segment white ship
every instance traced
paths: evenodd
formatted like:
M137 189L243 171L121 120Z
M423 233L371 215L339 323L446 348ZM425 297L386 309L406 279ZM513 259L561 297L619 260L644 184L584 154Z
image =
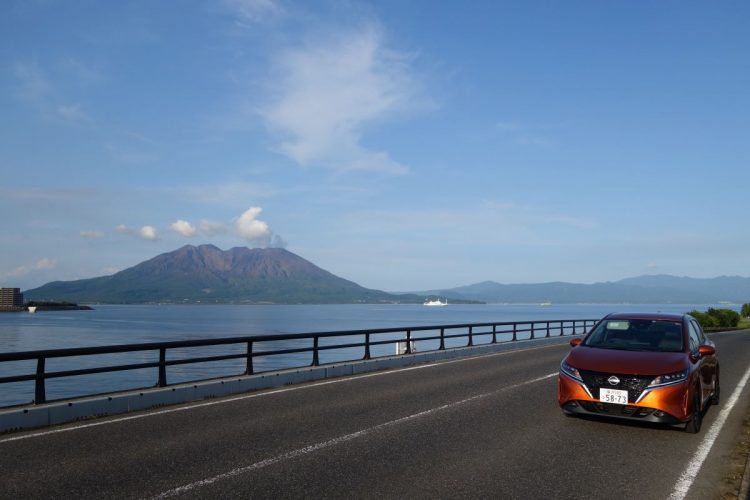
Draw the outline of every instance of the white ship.
M448 305L448 303L447 299L443 302L439 298L434 300L429 299L425 300L424 305L427 306L444 306Z
M35 306L28 306L28 312L33 314L34 313L36 312L37 307Z

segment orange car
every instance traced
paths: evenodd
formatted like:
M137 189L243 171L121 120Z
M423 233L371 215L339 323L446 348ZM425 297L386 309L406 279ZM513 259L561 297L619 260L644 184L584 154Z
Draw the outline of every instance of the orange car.
M710 404L718 404L720 396L719 365L713 342L707 338L697 321L691 315L636 313L610 314L600 321L584 338L574 338L569 342L573 348L561 363L558 379L558 401L561 408L567 415L595 415L674 425L684 423L686 432L699 433L704 412Z

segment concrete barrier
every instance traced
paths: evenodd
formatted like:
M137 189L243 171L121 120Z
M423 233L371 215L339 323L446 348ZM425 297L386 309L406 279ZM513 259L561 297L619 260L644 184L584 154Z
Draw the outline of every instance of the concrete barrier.
M510 351L546 345L569 343L571 336L565 336L482 345L377 358L369 360L356 361L262 373L253 375L243 375L150 389L121 392L36 405L27 405L0 410L0 433L41 427L195 401L337 377L342 377L457 358L478 356L497 352Z

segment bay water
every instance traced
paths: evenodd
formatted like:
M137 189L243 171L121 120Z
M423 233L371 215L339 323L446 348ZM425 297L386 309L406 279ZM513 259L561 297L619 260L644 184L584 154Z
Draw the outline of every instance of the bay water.
M703 311L710 307L729 307L737 310L739 306L695 304L580 304L564 305L514 304L450 305L443 307L398 304L387 305L94 305L92 311L42 311L35 313L0 313L0 352L12 352L153 342L298 333L518 321L542 321L572 319L598 319L609 313L634 311L683 313L695 309ZM75 397L81 395L153 386L157 378L156 368L52 379L46 381L47 400ZM47 372L109 365L158 361L158 351L143 352L51 359L46 362ZM168 383L174 383L243 373L245 360L239 359L168 367ZM260 372L311 363L311 353L286 354L255 358L255 369ZM32 402L34 395L34 382L0 384L0 407ZM226 346L177 349L168 351L168 359L241 353L245 350L244 344ZM37 367L34 361L0 363L0 377L34 373ZM321 363L362 358L362 348L321 352ZM258 350L310 347L311 341L304 340L276 343L272 346L258 346ZM390 344L373 348L372 356L394 355L395 345ZM437 341L417 342L418 351L437 348ZM466 344L466 338L446 342L448 347ZM439 330L417 333L414 337L438 335ZM490 342L492 336L480 335L474 343ZM360 340L338 338L321 342L356 342ZM398 338L393 334L377 340Z

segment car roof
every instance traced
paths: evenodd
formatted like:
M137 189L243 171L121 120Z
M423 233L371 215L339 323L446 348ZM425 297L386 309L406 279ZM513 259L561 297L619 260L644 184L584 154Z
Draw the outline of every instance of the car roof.
M662 312L652 313L626 312L628 313L613 313L606 316L605 319L630 320L655 320L678 321L682 321L685 316L684 314L670 313L660 313Z

